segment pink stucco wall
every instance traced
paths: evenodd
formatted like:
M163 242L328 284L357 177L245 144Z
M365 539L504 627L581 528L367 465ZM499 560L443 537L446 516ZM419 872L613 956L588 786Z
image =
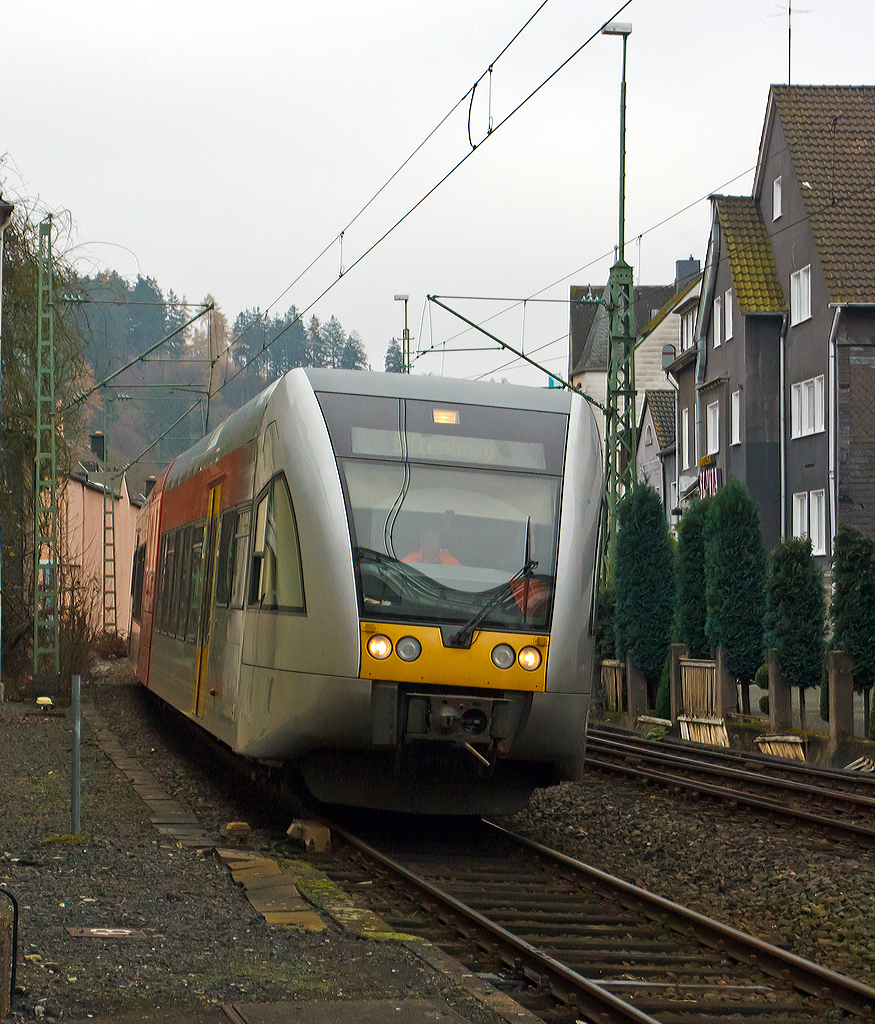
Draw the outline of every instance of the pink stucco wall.
M63 563L78 566L86 578L96 578L103 586L103 509L104 496L102 487L76 478L67 478L59 496L60 540ZM116 485L114 505L116 620L118 633L127 636L130 627L132 562L134 553L137 506L131 503L125 479Z

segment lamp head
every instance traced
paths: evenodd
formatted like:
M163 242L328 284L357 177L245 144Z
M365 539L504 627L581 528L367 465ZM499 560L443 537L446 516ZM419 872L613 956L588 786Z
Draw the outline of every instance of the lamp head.
M617 35L626 37L632 33L632 23L614 22L612 21L603 26L600 33L607 35Z

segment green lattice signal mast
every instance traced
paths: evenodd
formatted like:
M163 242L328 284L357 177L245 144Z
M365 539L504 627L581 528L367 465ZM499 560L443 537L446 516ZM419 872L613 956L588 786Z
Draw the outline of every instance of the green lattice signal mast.
M34 530L34 635L33 656L34 674L60 674L59 638L58 537L58 516L56 462L57 410L55 396L54 307L51 249L51 215L39 224L38 287L38 317L36 403L36 444Z
M616 566L617 529L617 507L622 494L631 487L637 477L634 350L636 333L632 267L624 260L625 206L625 124L626 102L626 55L627 39L632 30L632 24L612 22L603 27L602 34L622 36L623 48L620 107L619 226L618 258L609 273L608 294L609 335L606 396L605 501L606 523L602 583L613 583Z

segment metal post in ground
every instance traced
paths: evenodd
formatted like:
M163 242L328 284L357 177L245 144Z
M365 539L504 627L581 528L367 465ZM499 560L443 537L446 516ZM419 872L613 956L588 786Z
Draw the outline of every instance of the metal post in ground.
M71 785L71 835L80 835L81 781L81 677L73 674L71 684L71 705L73 728Z

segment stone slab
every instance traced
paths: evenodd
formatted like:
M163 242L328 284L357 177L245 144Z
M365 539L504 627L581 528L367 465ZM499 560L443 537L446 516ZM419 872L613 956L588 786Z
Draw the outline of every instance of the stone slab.
M249 862L245 867L234 867L231 872L233 880L244 883L257 876L280 875L281 871L278 865L275 861L268 861L261 860Z
M267 890L277 888L297 888L292 877L285 874L267 874L251 873L252 877L246 879L239 884L243 884L247 892Z
M274 912L308 911L312 909L294 890L279 890L269 893L261 893L247 894L247 899L255 910L262 914Z
M396 1024L464 1024L464 1019L440 1001L427 999L395 1000L352 1000L317 1002L286 1002L266 1004L233 1003L231 1008L238 1016L245 1024L385 1024L388 1020Z
M320 932L326 930L326 925L318 915L313 910L303 910L301 911L268 911L263 914L265 921L270 925L293 928L300 930L315 932Z

